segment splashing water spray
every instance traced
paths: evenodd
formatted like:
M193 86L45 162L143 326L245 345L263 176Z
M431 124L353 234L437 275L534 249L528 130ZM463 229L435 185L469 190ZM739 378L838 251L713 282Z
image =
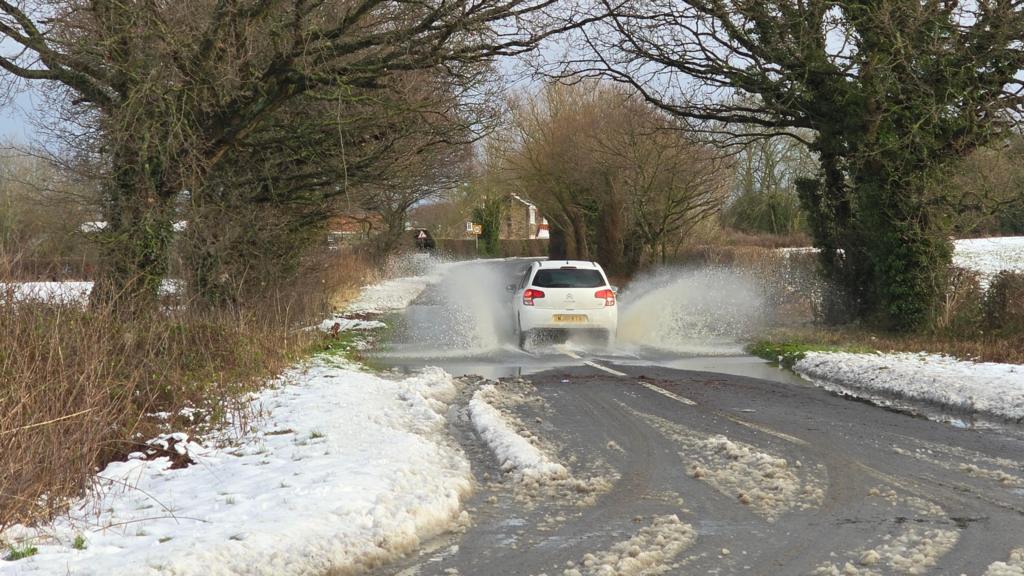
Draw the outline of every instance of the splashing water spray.
M620 300L622 307L619 318L618 341L622 349L653 349L685 355L729 355L742 353L744 343L766 319L766 300L753 275L725 267L702 267L690 269L671 268L658 270L635 279Z

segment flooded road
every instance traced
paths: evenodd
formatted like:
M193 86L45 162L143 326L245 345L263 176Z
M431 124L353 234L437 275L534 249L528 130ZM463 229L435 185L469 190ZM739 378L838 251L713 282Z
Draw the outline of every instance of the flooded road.
M477 488L467 505L461 529L427 542L405 560L376 569L376 575L514 575L765 574L940 574L988 576L1024 574L1024 441L1016 428L962 428L857 401L807 384L795 376L742 353L739 335L759 320L757 295L744 287L742 278L719 276L664 277L622 293L619 344L608 350L573 341L521 350L515 347L504 286L518 280L526 260L459 265L414 301L373 359L401 371L434 364L460 376L460 397L448 414L452 437L471 460ZM547 474L535 474L528 457L541 459Z

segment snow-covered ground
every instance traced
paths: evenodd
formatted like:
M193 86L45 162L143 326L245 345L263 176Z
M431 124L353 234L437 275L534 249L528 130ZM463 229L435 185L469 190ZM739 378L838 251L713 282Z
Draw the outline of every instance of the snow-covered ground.
M1004 270L1019 272L1024 272L1024 236L1016 237L998 237L963 239L955 240L953 261L954 265L978 272L983 284L987 284L992 277ZM809 247L778 248L777 251L784 255L816 252L817 248Z
M93 282L26 282L20 283L0 284L0 301L7 299L8 295L15 301L23 301L34 300L57 303L72 304L86 302L93 286Z
M981 277L983 284L987 284L990 279L1001 271L1005 270L1024 272L1024 237L1004 237L996 238L963 239L955 241L954 264L961 267L977 271Z
M423 264L427 270L417 270L417 275L397 277L363 289L360 295L346 307L345 313L352 314L379 314L404 309L429 285L439 281L443 276L456 263L442 263L427 259Z
M0 540L19 550L37 548L35 555L16 561L0 562L0 575L45 574L100 575L319 575L331 570L345 574L413 550L420 541L467 521L461 505L474 486L468 460L448 434L445 415L457 392L451 376L436 367L403 379L383 377L330 357L316 357L296 366L251 398L251 409L242 411L218 433L196 443L182 433L162 435L150 444L164 449L135 453L125 462L113 462L95 476L93 489L47 526L14 526L0 533ZM365 302L377 302L377 309L396 309L415 298L430 277L385 282L385 288L368 287ZM46 284L27 288L31 294L50 299L65 294L84 300L91 285L59 288ZM380 322L338 317L325 321L322 330L379 328ZM243 419L250 421L245 435L237 438ZM193 462L184 468L176 466L186 457Z
M112 463L97 476L95 493L79 502L52 525L36 529L15 527L2 534L4 540L37 547L39 553L21 561L0 563L0 574L149 574L256 575L321 574L333 568L343 571L412 550L422 538L448 529L461 518L461 501L472 489L469 461L448 439L443 413L456 392L450 376L436 368L403 380L392 380L321 360L290 371L276 386L253 398L254 408L270 412L241 442L186 444L194 465L171 470L168 457ZM84 551L72 547L78 536L84 538Z
M1024 421L1024 365L962 361L948 356L910 353L864 354L833 352L809 352L794 365L794 370L811 381L826 387L839 387L853 392L924 403L966 414L992 417L1014 421Z

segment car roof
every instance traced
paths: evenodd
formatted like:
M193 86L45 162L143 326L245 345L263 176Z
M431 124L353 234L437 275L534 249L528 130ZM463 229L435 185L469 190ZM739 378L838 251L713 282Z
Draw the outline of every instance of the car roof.
M588 269L601 269L599 265L595 262L590 261L570 260L548 260L544 261L538 261L537 265L539 269L552 268L572 267Z

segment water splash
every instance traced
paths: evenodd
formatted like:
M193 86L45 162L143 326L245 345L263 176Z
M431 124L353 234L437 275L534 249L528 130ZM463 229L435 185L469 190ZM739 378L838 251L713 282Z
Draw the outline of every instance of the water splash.
M508 269L496 264L471 262L450 266L436 284L430 285L406 311L392 347L388 352L388 356L417 355L435 357L452 357L482 355L509 347L515 340L510 306L511 296L505 289L506 285L514 280Z
M651 348L688 355L728 355L742 353L744 341L764 323L766 315L766 299L758 283L750 274L723 267L703 267L694 269L662 269L637 278L622 295L619 320L618 341L622 347Z

